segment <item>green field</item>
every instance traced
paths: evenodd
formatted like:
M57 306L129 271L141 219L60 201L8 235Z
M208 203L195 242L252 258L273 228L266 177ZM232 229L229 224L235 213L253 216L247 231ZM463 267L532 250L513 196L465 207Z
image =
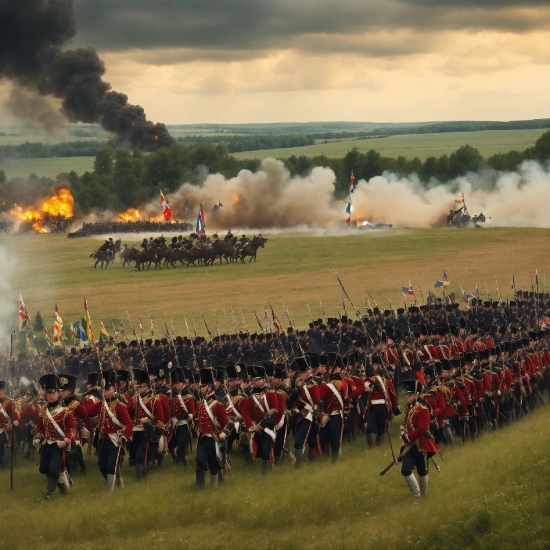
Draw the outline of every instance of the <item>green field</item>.
M45 476L39 474L36 465L19 459L14 478L14 491L10 493L9 470L0 471L0 520L3 526L0 548L163 549L233 548L276 549L419 549L545 549L550 545L550 482L548 476L550 444L547 436L548 409L541 408L512 426L485 433L474 443L457 441L455 449L443 449L444 461L436 456L442 471L439 475L431 465L428 497L412 502L398 465L382 477L378 474L392 459L387 441L379 448L368 452L363 435L351 444L344 444L340 462L335 465L321 459L295 471L288 460L265 477L260 474L261 464L246 465L236 451L232 459L232 472L215 492L209 487L199 493L194 490L194 468L185 470L166 461L162 471L153 473L139 484L132 483L133 471L126 464L121 470L127 486L111 495L105 493L103 479L94 465L94 457L87 458L88 474L84 477L74 474L74 485L65 500L57 494L50 503L41 503L45 490ZM398 423L402 416L393 421L394 448L399 449Z
M1 526L0 548L179 548L340 549L495 548L549 548L550 530L548 408L541 408L515 425L482 436L475 442L444 450L444 463L436 456L443 473L431 469L429 497L413 503L397 466L382 478L378 473L392 460L388 444L367 452L364 437L344 446L340 463L319 460L295 471L287 461L262 478L258 462L249 467L236 452L232 461L233 472L217 491L194 492L194 469L182 470L166 460L163 471L154 473L140 484L132 483L133 469L123 466L126 489L107 495L92 456L88 458L88 476L78 476L66 501L56 495L52 503L42 503L46 482L35 465L19 458L14 478L15 492L9 492L9 471L0 471ZM321 317L320 296L328 316L335 316L343 300L332 269L336 267L354 303L364 311L363 286L384 309L391 295L397 308L402 302L401 286L421 286L425 294L444 268L452 281L448 291L460 293L459 283L472 292L476 281L484 294L485 280L496 298L494 275L498 278L503 299L509 292L512 271L519 288L530 288L529 271L538 268L540 281L550 270L548 251L550 230L497 228L456 230L444 229L404 230L341 236L292 234L268 235L269 241L253 264L137 271L117 264L106 270L94 270L88 255L101 243L100 239L73 239L52 235L0 235L0 259L11 290L2 290L2 303L12 304L13 322L17 322L16 306L20 291L33 318L38 308L51 326L55 300L67 325L83 315L82 298L85 291L96 332L101 318L109 329L111 318L120 319L128 309L136 327L139 313L148 336L148 313L153 312L158 330L163 333L162 316L173 319L177 331L185 335L183 311L198 334L205 334L200 309L213 329L216 309L220 332L227 332L222 310L233 307L241 325L241 310L251 332L258 330L253 311L262 316L264 301L270 301L286 327L282 306L284 301L300 328L309 321L308 303L315 317ZM393 421L394 448L399 448L398 424L402 416Z
M513 150L521 151L535 144L536 140L543 134L545 130L497 130L493 131L463 132L399 135L391 136L384 138L362 139L349 139L327 143L318 143L311 146L235 153L234 156L239 159L263 159L268 157L285 158L294 155L314 156L323 154L328 157L339 158L344 157L353 147L363 152L373 149L377 150L384 156L396 158L400 156L410 159L417 157L422 161L431 156L440 156L444 154L450 154L460 147L467 144L477 148L484 157L488 157L499 152L503 153Z
M145 321L152 312L156 318L172 318L178 331L184 332L184 311L190 321L194 318L201 333L205 332L200 315L201 308L210 326L215 325L214 310L217 314L220 331L228 331L222 315L224 307L231 323L230 308L241 311L251 332L258 330L254 309L262 319L264 301L271 302L285 326L282 302L287 306L300 327L309 323L308 303L315 318L322 317L319 302L320 297L328 316L335 316L343 300L333 270L337 269L356 307L365 310L364 287L383 308L387 308L389 295L397 308L403 303L402 286L414 285L420 301L420 288L425 296L444 268L452 281L447 290L460 294L459 282L467 292L473 292L476 280L485 296L485 281L492 295L496 298L495 271L499 282L502 296L511 295L510 284L513 271L518 287L530 288L529 272L538 267L541 287L544 273L550 274L550 260L547 253L550 229L491 228L461 230L441 228L419 230L394 230L339 236L309 236L301 234L263 235L269 238L266 248L259 250L256 263L169 268L139 272L133 267L123 269L118 261L106 270L94 269L89 255L103 242L98 238L69 239L54 235L0 235L0 241L12 261L5 262L4 270L11 278L13 292L10 301L16 305L19 292L23 294L32 317L38 309L49 319L53 313L53 302L57 302L68 323L82 317L82 298L86 291L93 319L102 318L109 328L111 319L125 318L127 308L135 323L138 313Z
M17 177L28 178L30 174L35 174L40 177L46 177L54 179L61 172L69 172L73 170L80 175L86 171L91 171L93 168L95 157L56 157L52 158L39 158L11 159L0 162L0 169L4 170L8 179Z

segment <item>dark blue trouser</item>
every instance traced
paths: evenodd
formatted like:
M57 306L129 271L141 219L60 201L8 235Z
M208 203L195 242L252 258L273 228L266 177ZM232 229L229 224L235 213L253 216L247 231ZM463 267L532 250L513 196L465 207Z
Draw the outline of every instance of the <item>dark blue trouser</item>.
M217 474L221 467L216 454L216 442L214 438L205 436L202 436L199 441L197 447L196 464L197 468L205 472L209 469L212 476L213 475Z
M4 465L5 446L7 445L7 441L8 441L6 432L4 432L0 434L0 469L4 468L5 464Z
M111 475L115 474L116 463L118 455L119 449L109 438L105 438L102 442L101 449L99 455L99 467L100 471L104 476Z
M338 414L330 416L329 422L320 430L321 444L324 450L330 442L330 447L333 452L338 452L341 447L341 441L343 421L341 416Z
M384 404L377 404L371 406L367 419L366 434L375 433L378 435L384 435L386 428L386 424L388 416L388 407Z
M308 436L310 432L311 425L311 421L306 418L298 420L295 430L294 443L294 448L297 450L303 449L305 444L308 440Z
M130 448L130 457L135 460L136 465L144 465L146 461L147 443L147 439L146 435L144 431L134 431L132 440Z
M401 472L403 476L407 477L412 474L415 467L416 467L419 476L425 476L428 474L427 465L427 457L423 452L419 451L416 445L413 446L402 459L402 465Z
M63 458L63 450L58 447L57 443L46 444L43 448L40 460L39 472L47 476L48 482L47 487L50 492L54 491L58 481L61 469Z
M274 448L274 455L277 459L282 456L287 433L287 420L285 416L282 426L276 432L276 436Z
M267 460L271 460L271 449L273 441L269 435L263 431L255 433L254 440L256 442L257 450L256 454L258 459Z
M182 458L186 455L187 444L189 439L189 429L188 425L184 424L176 427L176 432L171 438L169 442L169 451L176 449L176 453L177 457Z

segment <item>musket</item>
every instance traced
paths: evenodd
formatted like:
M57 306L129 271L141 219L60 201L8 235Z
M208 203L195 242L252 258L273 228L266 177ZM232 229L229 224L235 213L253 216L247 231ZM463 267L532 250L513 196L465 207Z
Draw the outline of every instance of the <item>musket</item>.
M494 273L495 279L496 288L499 304L500 305L501 303L501 298L499 290L498 282L496 272Z
M424 303L424 297L419 283L418 285L419 291L421 295L422 302Z
M15 401L13 401L10 410L10 425L9 436L11 443L9 447L10 453L10 491L13 491L14 484L13 481L14 453L15 449L14 449L16 440L15 436L14 421L14 415ZM13 342L13 338L15 331L14 327L12 327L12 331L10 334L10 348L9 357L8 374L10 385L13 389L12 372Z
M112 318L111 317L111 322L114 335L115 342L117 342L117 336L118 334L115 328L114 322Z
M250 333L247 327L242 310L240 310L241 316L243 323L243 325L248 336L250 336Z
M370 300L367 300L367 296L364 287L362 289L364 297L365 306L369 309L373 309L371 307Z
M224 319L226 326L227 334L230 334L230 328L227 319L225 308L223 308Z
M189 341L190 339L192 349L193 365L196 369L197 365L197 360L195 352L195 346L192 338L191 337L190 329L189 328L185 313L183 313L185 323L188 335Z
M290 325L291 326L296 337L296 340L301 352L303 358L304 356L305 358L305 353L303 349L300 341L297 334L294 323L291 317L287 307L286 307L283 302L283 308L284 310Z
M324 321L326 322L327 319L323 305L320 296L319 299L320 306Z
M311 321L313 322L313 318L310 306L309 307L309 302L307 305L309 314L310 316Z
M486 280L485 282L486 289L487 295L488 302L489 301L491 301L489 289Z
M410 451L413 446L414 445L408 444L403 447L403 449L398 457L393 459L391 463L379 473L382 477L384 475L394 466Z
M215 309L214 312L215 324L216 332L216 336L219 338L220 335L218 325L217 314Z
M367 293L370 299L373 300L374 303L377 308L378 306L378 305L375 299L371 296L369 292L367 290Z
M166 322L163 314L161 314L162 318L165 328L166 332L166 336L168 339L172 340L172 338Z
M211 343L213 340L213 338L202 311L202 309L199 310L204 323L206 329L209 337Z
M361 319L360 313L358 309L357 309L352 301L349 296L340 279L335 269L334 271L335 275L340 286L343 294L348 300L350 304L353 308L354 309L359 320ZM345 304L344 307L345 309Z
M127 315L131 329L133 334L137 341L137 335L128 312L128 310L126 310Z
M260 321L255 310L253 310L255 317L260 328L261 332L263 332L264 328L260 322Z
M392 300L390 296L388 296L390 305L391 312L395 315L395 311Z
M430 458L432 461L436 469L440 474L441 472L441 470L439 466L436 462L434 458L432 457L434 456L430 457Z
M344 312L346 316L347 318L348 316L348 314L347 309L345 303L344 297L342 294L342 304Z

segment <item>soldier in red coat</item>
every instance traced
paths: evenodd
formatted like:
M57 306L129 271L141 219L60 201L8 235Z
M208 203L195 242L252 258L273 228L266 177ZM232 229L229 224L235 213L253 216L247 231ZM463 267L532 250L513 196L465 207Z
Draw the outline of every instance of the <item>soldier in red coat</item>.
M344 401L347 396L347 383L342 379L341 372L344 366L340 355L333 352L329 352L328 356L328 366L330 369L329 381L322 383L319 387L319 395L320 399L323 403L324 414L328 417L328 421L319 433L322 448L325 455L329 455L329 447L332 451L332 459L334 463L339 460L341 452L341 446L344 422Z
M188 467L189 463L187 454L190 434L190 429L189 425L193 423L196 413L195 402L192 394L188 387L183 370L179 367L172 370L170 374L172 386L171 407L171 414L170 423L172 434L169 444L169 448L173 459L176 464L182 464Z
M62 495L68 495L68 480L66 476L64 466L67 453L74 442L77 426L72 412L62 405L59 388L59 380L56 374L46 374L40 378L39 383L46 393L47 403L41 408L34 442L35 446L42 448L39 470L42 474L46 475L48 480L45 500L51 500L57 485Z
M149 442L154 441L162 434L165 428L164 421L164 412L161 404L157 397L152 394L149 375L147 371L139 369L133 369L134 377L136 385L136 392L133 398L130 413L133 424L133 432L131 444L129 448L130 460L130 464L136 464L136 480L140 481L143 476L146 475L147 458L149 447Z
M252 393L244 402L240 410L246 428L253 437L253 454L262 459L262 473L266 474L271 468L271 452L276 438L275 427L275 420L279 412L279 401L276 393L266 391L270 389L266 382L265 368L263 366L249 365L247 369L249 378L254 382Z
M104 371L102 374L105 381L104 400L88 406L88 415L98 417L97 429L99 434L99 442L97 451L99 460L99 469L105 479L105 484L108 491L113 492L115 481L119 487L123 488L123 481L120 472L120 460L127 443L131 439L133 428L133 423L128 412L127 401L123 396L116 393L116 373L112 371Z
M77 425L77 433L75 439L75 445L72 447L68 457L69 461L67 464L69 473L72 473L70 468L71 460L77 463L81 469L81 474L85 475L87 470L82 450L83 439L82 432L89 439L93 431L92 423L88 415L87 409L74 394L77 383L77 377L67 374L59 374L60 390L63 405L72 411Z
M371 359L372 365L372 369L364 384L365 390L368 394L368 399L364 417L366 424L366 437L369 448L373 448L375 444L380 446L383 436L387 430L387 425L390 413L395 416L401 414L397 396L392 380L386 375L385 371L381 370L380 357L375 354Z
M34 433L33 433L39 419L40 407L37 400L38 392L33 383L26 389L25 401L21 408L20 415L20 424L21 436L26 438L27 444L27 452L24 458L27 459L34 459L34 448L33 443Z
M219 448L220 442L226 439L233 427L229 422L225 406L217 400L214 389L214 374L212 369L200 369L200 390L202 398L198 403L196 415L198 438L196 461L196 489L204 488L206 470L210 470L210 481L213 488L218 487L218 473L222 470L221 453Z
M407 392L407 407L403 424L400 428L402 440L404 445L401 450L402 462L401 474L405 477L413 498L418 498L422 495L426 495L428 490L428 469L427 460L440 449L431 437L429 430L430 426L430 416L429 405L419 398L420 384L416 381L403 381ZM415 467L419 477L418 482L413 472Z
M319 392L319 388L312 375L309 364L306 357L296 357L294 363L298 373L294 387L290 393L289 400L294 409L298 411L294 431L294 444L296 459L295 467L300 469L304 453L304 447L307 442L310 447L310 456L315 455L317 444L316 437L311 441L310 436L311 430L316 418L317 409L320 401Z
M15 404L13 400L5 396L6 388L6 382L0 380L0 470L4 469L4 451L5 447L8 442L8 436L11 436L11 449L13 450L15 442L15 438L13 436L13 429L19 425L19 413L17 412Z

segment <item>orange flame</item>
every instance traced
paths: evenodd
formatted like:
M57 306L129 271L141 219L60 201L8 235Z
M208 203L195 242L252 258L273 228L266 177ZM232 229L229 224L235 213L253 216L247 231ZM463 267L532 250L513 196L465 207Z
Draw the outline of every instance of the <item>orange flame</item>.
M25 221L32 221L32 226L34 230L40 233L48 233L47 229L42 226L47 216L60 216L68 218L73 216L74 199L68 188L61 188L57 193L50 197L40 201L32 207L24 208L16 204L9 212L10 216L16 220Z
M140 211L137 209L132 208L128 208L127 210L119 214L119 218L126 222L135 221L140 219Z

